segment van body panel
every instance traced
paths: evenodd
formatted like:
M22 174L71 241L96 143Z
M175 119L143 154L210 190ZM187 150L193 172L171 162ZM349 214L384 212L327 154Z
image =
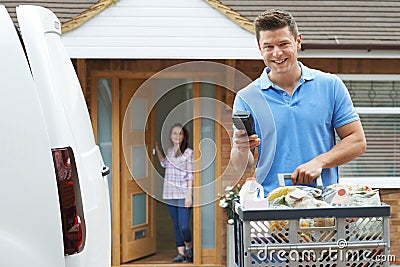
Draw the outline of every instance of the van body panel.
M0 142L1 152L0 162L2 170L0 192L0 208L2 215L0 222L0 266L22 266L65 267L59 203L54 168L52 160L51 149L46 126L35 84L31 74L27 60L13 23L4 6L0 5L0 35L2 40L0 44L0 72L2 76L0 89L2 102L0 106L0 120L2 127Z
M22 5L16 8L17 15L19 24L34 78L38 88L39 96L42 102L44 113L51 112L57 112L57 116L45 116L49 130L50 139L54 147L62 147L69 144L62 143L72 139L81 152L87 151L93 148L95 145L91 123L85 100L77 77L71 61L68 56L61 40L61 35L59 27L60 23L57 17L49 10L45 8L37 6ZM69 132L65 131L66 125L70 128Z
M86 239L84 249L79 253L65 257L66 267L109 267L111 263L111 231L109 198L107 177L103 177L101 172L104 164L99 148L95 143L91 122L80 84L72 64L61 41L60 23L56 16L49 10L41 7L24 5L17 7L17 16L35 82L38 89L39 97L45 117L51 148L72 147L77 167L83 204L84 216L86 223Z

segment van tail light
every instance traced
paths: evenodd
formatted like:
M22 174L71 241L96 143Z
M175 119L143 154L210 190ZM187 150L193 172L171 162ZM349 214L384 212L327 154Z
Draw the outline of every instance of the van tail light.
M77 253L83 250L85 243L86 235L86 231L79 180L75 161L72 149L68 147L66 148L60 148L52 149L52 153L56 176L60 206L61 215L64 246L64 251L65 255L69 255Z

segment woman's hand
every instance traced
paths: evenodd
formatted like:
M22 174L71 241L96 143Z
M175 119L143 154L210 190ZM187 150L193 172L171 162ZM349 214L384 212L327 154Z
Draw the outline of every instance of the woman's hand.
M157 153L160 152L157 140L155 143L155 148Z
M187 196L185 199L185 207L188 208L192 207L192 197Z
M155 148L157 156L160 162L164 160L165 157L164 156L161 152L158 146L158 142L156 140L155 144Z
M192 207L193 203L193 180L188 180L188 189L186 194L185 203L185 207L187 208Z

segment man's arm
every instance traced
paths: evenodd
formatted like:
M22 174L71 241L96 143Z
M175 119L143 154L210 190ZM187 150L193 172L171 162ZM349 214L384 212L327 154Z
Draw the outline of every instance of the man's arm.
M332 149L325 153L319 155L310 161L298 166L291 176L293 184L310 184L319 176L324 168L330 168L342 165L351 161L364 153L366 149L366 141L361 122L358 120L337 128L336 131L341 139Z
M248 169L252 167L254 163L254 157L252 151L260 144L260 140L256 134L250 136L242 135L245 134L245 130L238 130L234 132L235 137L235 141L233 143L231 151L231 160L234 167L237 172L244 173Z

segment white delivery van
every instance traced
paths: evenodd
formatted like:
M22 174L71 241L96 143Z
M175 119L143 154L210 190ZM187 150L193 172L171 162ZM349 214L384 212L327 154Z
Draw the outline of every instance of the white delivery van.
M77 76L61 41L61 24L55 15L47 9L35 6L17 6L17 15L22 37L20 37L5 7L0 4L0 120L1 124L0 143L0 164L1 168L0 185L0 266L9 267L109 267L111 250L109 198L107 180L108 169L104 164L98 147L95 143L90 119Z

